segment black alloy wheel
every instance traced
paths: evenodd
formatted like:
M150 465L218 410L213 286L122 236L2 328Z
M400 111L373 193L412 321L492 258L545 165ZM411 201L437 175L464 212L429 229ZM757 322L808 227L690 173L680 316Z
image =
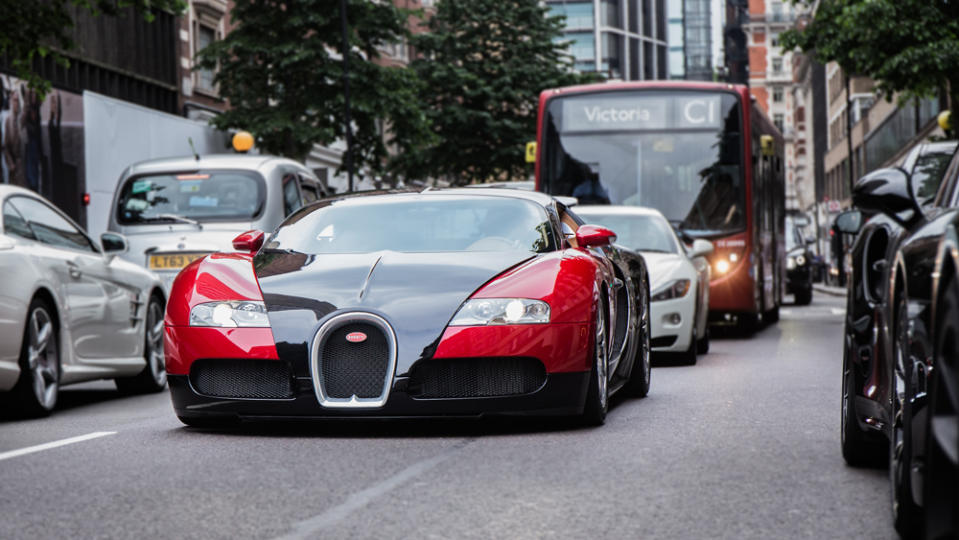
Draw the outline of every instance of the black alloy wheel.
M19 361L21 372L12 394L21 415L28 417L48 416L55 407L58 398L61 369L59 350L58 327L53 315L54 312L47 302L40 298L34 298L28 308Z
M707 325L703 337L697 341L697 354L706 354L709 352L710 344L710 328L707 320Z
M114 379L118 390L126 394L149 393L161 392L165 387L167 382L167 375L165 369L164 344L164 306L162 298L153 293L148 302L144 318L144 352L143 356L146 364L142 371L135 376Z
M891 501L895 528L903 539L921 538L921 508L915 503L912 492L911 471L913 459L912 439L913 405L914 390L911 384L912 365L909 350L908 318L907 303L903 294L897 295L895 318L895 329L891 370L891 418L889 438L889 471L891 487Z
M606 315L601 303L596 309L597 316L593 350L593 361L587 395L582 418L584 424L591 426L598 426L604 424L608 409L609 394L608 385L608 363L609 357L606 333Z
M642 398L648 394L651 380L650 324L650 311L648 290L644 288L643 309L640 319L638 331L640 342L636 354L629 380L626 387L627 393L635 397Z
M888 445L883 438L865 433L859 425L855 402L854 379L853 369L848 359L848 347L844 347L842 392L841 399L841 449L843 457L849 466L858 467L881 467L888 460Z
M931 386L928 404L926 439L926 455L923 484L924 519L927 538L956 538L959 534L959 413L959 337L959 282L954 276L943 289L937 315L936 335Z

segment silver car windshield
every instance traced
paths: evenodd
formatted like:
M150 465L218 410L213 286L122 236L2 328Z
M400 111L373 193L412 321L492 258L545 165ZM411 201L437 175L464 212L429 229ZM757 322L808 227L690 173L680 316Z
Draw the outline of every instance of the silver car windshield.
M205 171L198 173L146 175L129 178L122 187L116 210L117 223L128 225L176 222L183 218L195 221L249 221L259 214L265 198L265 183L258 174L244 171Z

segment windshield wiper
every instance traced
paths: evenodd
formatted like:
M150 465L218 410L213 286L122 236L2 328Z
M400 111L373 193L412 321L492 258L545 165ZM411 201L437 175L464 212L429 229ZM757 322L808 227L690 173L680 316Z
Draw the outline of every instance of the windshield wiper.
M195 226L200 230L203 230L203 225L199 221L181 216L173 214L168 213L159 214L149 219L151 220L162 219L171 220L176 222L183 223Z

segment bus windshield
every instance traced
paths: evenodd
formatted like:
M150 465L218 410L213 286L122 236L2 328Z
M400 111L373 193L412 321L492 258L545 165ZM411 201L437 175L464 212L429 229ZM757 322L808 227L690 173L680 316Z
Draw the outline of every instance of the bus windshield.
M737 232L745 229L745 192L742 162L741 108L735 94L723 92L642 90L638 91L615 91L555 98L549 102L545 117L540 189L550 194L578 197L580 204L620 204L652 207L660 210L670 222L692 235L707 236Z

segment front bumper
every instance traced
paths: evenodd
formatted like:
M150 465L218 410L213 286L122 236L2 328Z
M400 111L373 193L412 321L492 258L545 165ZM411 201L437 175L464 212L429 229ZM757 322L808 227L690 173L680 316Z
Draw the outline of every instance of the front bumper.
M198 393L186 375L169 375L168 380L174 409L178 417L193 419L247 420L345 418L445 417L478 417L488 415L572 415L583 412L590 372L548 373L546 383L538 390L529 394L498 397L426 399L414 398L407 393L407 377L395 377L386 404L378 408L324 408L318 402L311 379L299 377L295 380L293 397L286 399L243 399L211 397Z
M651 331L650 337L653 342L651 349L657 352L684 352L688 349L693 338L693 330L695 311L695 301L696 297L695 290L691 289L685 296L681 298L650 303ZM671 314L678 314L682 321L678 324L672 324L666 321ZM669 346L656 346L656 341L668 342L669 340L662 338L670 338L675 335L675 339Z

